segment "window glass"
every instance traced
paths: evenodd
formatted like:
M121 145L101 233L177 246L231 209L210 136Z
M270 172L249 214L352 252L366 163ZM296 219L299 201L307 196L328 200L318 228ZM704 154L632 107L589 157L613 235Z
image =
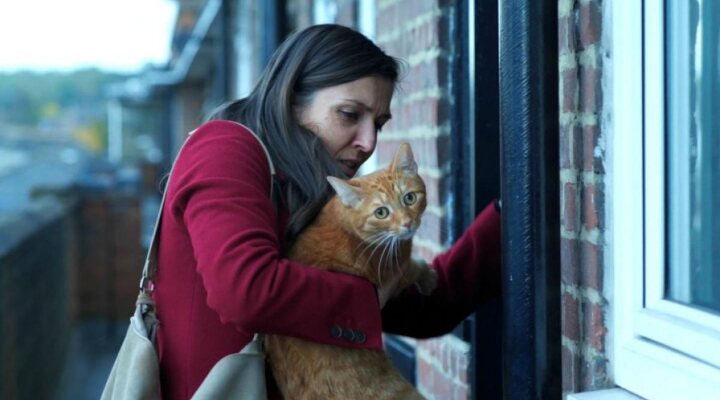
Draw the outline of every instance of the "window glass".
M666 296L670 299L720 313L720 2L708 0L667 0L666 5L666 62L667 167L666 174L668 262L666 280Z

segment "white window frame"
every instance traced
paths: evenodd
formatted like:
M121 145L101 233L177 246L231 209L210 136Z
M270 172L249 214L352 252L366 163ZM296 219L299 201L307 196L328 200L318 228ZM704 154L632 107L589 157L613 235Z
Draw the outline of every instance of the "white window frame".
M646 399L701 399L720 398L720 317L664 299L665 257L665 214L664 139L665 135L664 42L664 2L660 0L613 2L611 14L612 31L609 76L612 94L609 119L608 212L608 267L610 290L606 294L611 304L611 370L616 384Z

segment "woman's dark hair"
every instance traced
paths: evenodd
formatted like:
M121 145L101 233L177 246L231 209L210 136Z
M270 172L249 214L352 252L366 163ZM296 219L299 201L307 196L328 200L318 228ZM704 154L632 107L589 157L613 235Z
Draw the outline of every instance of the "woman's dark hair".
M370 76L376 76L388 79L395 85L399 75L399 61L386 54L370 40L358 32L340 25L326 24L312 26L289 36L275 52L249 96L222 106L210 118L217 119L235 120L244 124L254 131L266 145L275 164L287 177L285 198L291 217L285 234L290 241L314 218L327 200L329 191L326 175L345 177L319 139L309 130L299 125L294 109L309 104L318 90Z

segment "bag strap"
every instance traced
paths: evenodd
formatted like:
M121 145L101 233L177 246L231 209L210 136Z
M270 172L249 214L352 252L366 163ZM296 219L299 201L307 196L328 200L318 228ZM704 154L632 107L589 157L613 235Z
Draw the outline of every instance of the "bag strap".
M151 293L155 290L154 280L157 272L158 264L158 247L159 243L158 239L162 214L171 177L179 156L188 141L186 140L179 151L171 167L160 204L159 209L149 247L146 257L139 286L140 294ZM234 121L227 122L233 122L243 127L255 137L260 144L263 150L268 162L271 175L270 190L270 198L274 205L275 203L274 191L276 171L268 150L265 145L253 131L244 125ZM194 130L187 135L190 136L196 131Z

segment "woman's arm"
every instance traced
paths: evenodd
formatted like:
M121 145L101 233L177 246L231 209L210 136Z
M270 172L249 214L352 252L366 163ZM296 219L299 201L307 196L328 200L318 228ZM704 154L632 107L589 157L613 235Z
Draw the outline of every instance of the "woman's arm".
M492 202L479 214L471 225L454 245L446 252L433 259L433 267L438 271L438 288L429 296L422 296L413 286L396 298L389 301L382 313L383 327L386 332L421 338L437 336L447 333L474 311L479 303L500 294L501 278L501 247L500 214Z
M207 304L217 312L223 322L235 325L241 331L279 334L297 337L312 341L343 346L380 349L382 345L380 312L375 290L370 282L353 276L320 270L289 261L281 257L281 230L275 210L269 196L270 174L267 160L259 143L246 128L227 121L214 121L204 125L193 134L184 148L175 168L168 197L173 215L184 222L191 240L197 267L207 293ZM337 336L337 328L363 333L364 341L349 341Z

